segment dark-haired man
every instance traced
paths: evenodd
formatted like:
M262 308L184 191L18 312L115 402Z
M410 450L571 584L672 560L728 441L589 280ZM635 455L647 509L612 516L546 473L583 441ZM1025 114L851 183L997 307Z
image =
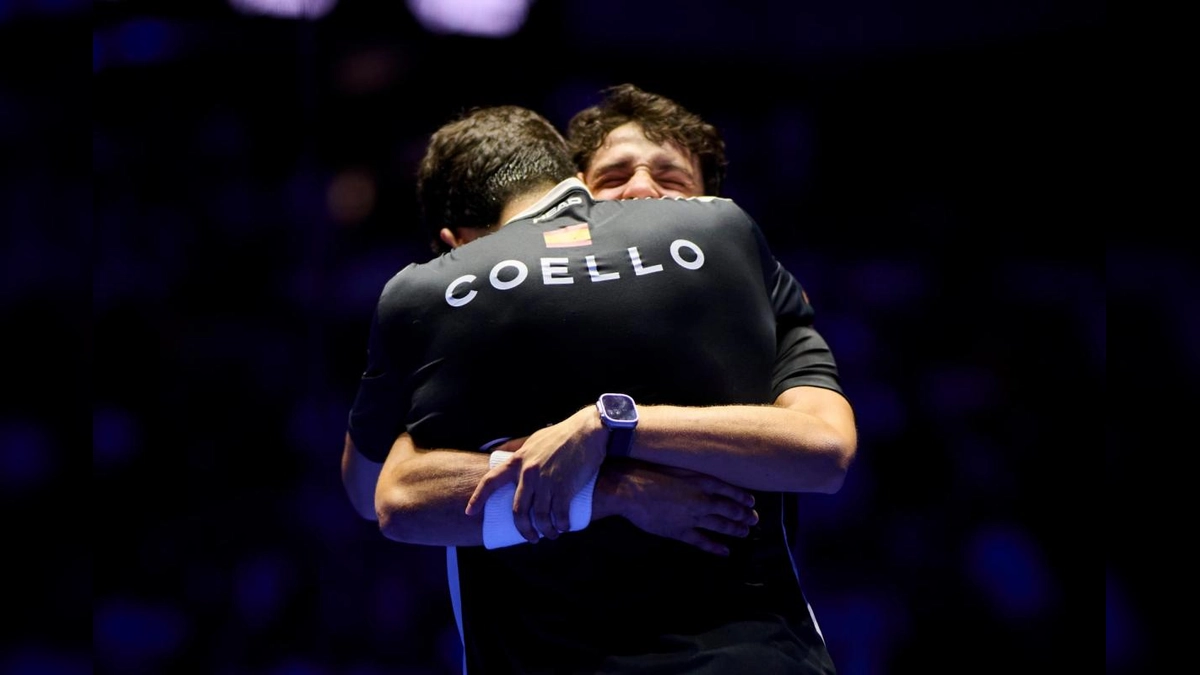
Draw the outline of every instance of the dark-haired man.
M727 165L724 141L716 128L672 99L643 90L632 84L627 83L605 89L599 102L578 112L569 120L566 134L580 177L597 199L623 199L627 198L721 196Z
M568 123L567 137L578 171L577 175L597 199L629 199L720 195L727 164L724 142L718 130L676 101L627 83L605 89L599 102L575 114ZM813 314L806 295L790 273L783 272L781 284L771 290L773 299L780 300L792 293L805 308L803 321L781 316L777 326L777 353L772 385L773 411L748 405L706 422L706 442L764 448L794 448L779 438L800 428L821 429L834 453L857 446L852 410L839 385L833 357L825 340L812 325ZM807 466L788 476L778 495L780 508L790 515L795 513L794 494L802 492L832 492L838 489L820 480L820 473ZM476 508L496 490L516 478L516 466L496 467L472 496L472 508ZM535 540L545 521L538 527L536 510L517 525L528 539ZM680 424L686 424L690 411L675 409ZM700 448L679 446L682 452L693 453ZM515 508L525 514L525 502ZM518 496L533 499L518 489Z
M776 506L763 517L774 522L756 537L727 539L729 555L720 557L638 528L627 509L639 499L604 481L608 466L650 466L703 474L768 495L792 490L836 491L854 454L852 416L828 421L811 416L762 435L761 423L790 413L770 404L777 324L806 324L812 311L793 285L747 214L723 199L597 201L572 175L568 154L542 119L522 109L504 107L476 111L434 133L419 182L422 206L454 251L397 273L384 290L372 327L368 364L351 414L346 458L357 449L374 462L386 460L375 500L382 531L395 540L450 546L468 672L711 673L740 672L834 672L797 582ZM513 497L483 499L473 516L462 510L491 461L499 473L517 470ZM796 371L837 390L836 371L831 360L814 355ZM522 446L490 453L492 440L527 436ZM417 448L484 448L479 452Z

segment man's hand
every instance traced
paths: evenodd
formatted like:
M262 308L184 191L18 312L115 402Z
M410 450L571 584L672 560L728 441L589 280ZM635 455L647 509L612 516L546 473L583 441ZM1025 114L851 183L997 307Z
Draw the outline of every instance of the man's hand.
M593 516L619 515L646 532L680 541L717 555L729 555L729 549L715 537L714 533L744 538L758 519L751 492L703 473L631 460L606 462L598 480L593 499L599 511Z
M599 470L605 456L606 437L594 406L588 406L559 423L540 430L526 438L509 441L496 448L515 452L512 456L488 471L477 486L466 507L466 515L475 515L482 512L488 499L497 488L516 481L516 490L512 507L515 525L524 538L532 543L539 541L539 532L551 540L570 529L570 505L573 498Z

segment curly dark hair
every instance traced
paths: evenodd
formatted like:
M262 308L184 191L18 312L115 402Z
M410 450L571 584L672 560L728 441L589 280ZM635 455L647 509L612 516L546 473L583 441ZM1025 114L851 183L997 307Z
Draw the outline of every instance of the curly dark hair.
M724 141L716 128L671 99L645 91L630 83L604 88L602 102L579 111L568 121L567 136L577 171L584 172L609 133L616 128L630 122L638 122L647 138L656 143L672 142L695 155L699 160L704 182L705 194L719 197L727 166Z
M417 198L423 224L431 236L430 246L436 254L451 250L439 237L442 227L488 228L497 225L503 208L513 198L542 187L548 188L576 174L567 143L552 123L534 111L518 106L505 105L473 108L433 132L417 172Z

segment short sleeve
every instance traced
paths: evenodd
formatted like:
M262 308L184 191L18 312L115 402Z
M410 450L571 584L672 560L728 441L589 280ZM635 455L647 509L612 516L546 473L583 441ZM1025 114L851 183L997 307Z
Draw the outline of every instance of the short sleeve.
M380 312L377 308L372 321L368 343L368 365L360 379L358 390L348 418L348 431L359 452L372 461L382 463L386 458L394 441L405 428L404 422L405 414L409 407L406 380L388 350L380 317Z

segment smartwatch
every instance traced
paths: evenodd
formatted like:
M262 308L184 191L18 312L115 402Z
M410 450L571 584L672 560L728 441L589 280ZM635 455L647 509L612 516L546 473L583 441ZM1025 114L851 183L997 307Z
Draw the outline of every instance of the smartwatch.
M635 402L629 395L617 393L606 393L601 395L597 402L597 407L602 425L609 430L609 434L606 449L607 456L616 457L626 457L630 454L634 432L637 426L639 418Z

